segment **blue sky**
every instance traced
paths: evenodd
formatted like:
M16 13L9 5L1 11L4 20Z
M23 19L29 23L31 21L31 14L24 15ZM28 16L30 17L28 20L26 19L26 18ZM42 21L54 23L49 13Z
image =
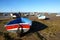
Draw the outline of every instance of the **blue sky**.
M18 11L23 12L60 12L60 0L0 0L0 12L20 12Z

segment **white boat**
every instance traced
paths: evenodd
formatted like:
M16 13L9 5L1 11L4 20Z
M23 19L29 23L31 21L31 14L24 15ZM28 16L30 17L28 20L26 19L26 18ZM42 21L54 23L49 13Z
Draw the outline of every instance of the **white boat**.
M46 19L46 16L42 15L37 15L38 19Z

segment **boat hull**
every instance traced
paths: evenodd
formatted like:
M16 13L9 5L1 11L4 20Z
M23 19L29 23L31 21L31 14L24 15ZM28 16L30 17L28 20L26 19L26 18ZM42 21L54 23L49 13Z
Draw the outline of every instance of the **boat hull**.
M17 24L5 25L5 27L8 32L12 32L16 33L16 32L18 29L19 27L20 32L23 28L23 33L29 31L30 27L30 24L26 23L20 23L18 24Z

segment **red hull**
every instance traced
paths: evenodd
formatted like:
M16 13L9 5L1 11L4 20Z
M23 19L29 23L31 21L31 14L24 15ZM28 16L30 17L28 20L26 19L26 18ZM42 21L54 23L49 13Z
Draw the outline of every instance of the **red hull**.
M30 29L30 25L28 24L11 24L13 25L8 25L4 26L6 27L6 30L14 29L20 27L20 29L22 25L22 28L26 28Z

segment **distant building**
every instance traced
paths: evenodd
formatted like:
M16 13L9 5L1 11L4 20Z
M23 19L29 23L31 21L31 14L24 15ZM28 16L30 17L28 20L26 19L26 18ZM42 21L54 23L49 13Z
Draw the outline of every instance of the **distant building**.
M60 16L60 15L56 15L56 16Z
M54 16L58 15L56 14L58 13L52 13L49 15Z
M11 18L10 13L0 13L0 20L6 19L10 19Z
M56 13L58 14L55 16L59 17L58 16L60 17L60 13Z

